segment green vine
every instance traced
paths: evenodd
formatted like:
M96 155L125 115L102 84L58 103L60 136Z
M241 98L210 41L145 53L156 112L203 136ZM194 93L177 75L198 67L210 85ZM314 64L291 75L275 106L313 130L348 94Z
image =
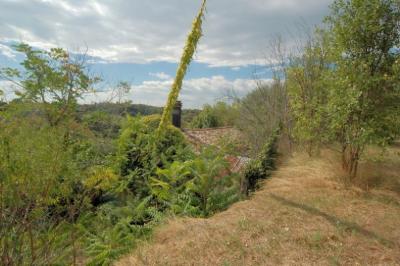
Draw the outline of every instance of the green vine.
M201 8L197 16L193 22L192 30L188 36L182 57L181 58L179 66L177 70L176 76L171 88L168 98L167 103L164 109L158 131L164 130L171 122L171 118L172 110L178 98L182 85L183 80L194 54L196 50L197 45L202 35L202 24L204 16L205 8L206 4L206 0L203 0Z

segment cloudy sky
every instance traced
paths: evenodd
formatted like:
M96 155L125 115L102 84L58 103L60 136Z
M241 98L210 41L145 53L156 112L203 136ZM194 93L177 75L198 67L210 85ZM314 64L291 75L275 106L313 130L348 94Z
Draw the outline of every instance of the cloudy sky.
M0 67L9 66L16 66L22 57L10 48L13 43L23 41L37 48L46 49L53 47L62 47L72 52L78 52L87 49L91 57L91 71L105 79L99 93L85 97L86 102L106 100L109 96L108 88L119 81L124 80L132 83L132 90L128 98L134 102L162 106L165 101L188 31L201 3L200 0L73 0L0 0ZM299 28L295 25L302 24L313 25L320 24L323 17L328 14L328 7L332 0L209 0L204 28L204 35L185 81L181 97L185 107L200 107L205 103L211 103L221 98L227 91L234 90L241 96L255 87L254 73L262 69L268 55L268 45L277 34L285 35L288 43ZM268 72L261 77L268 80ZM0 80L0 86L5 86L5 82ZM11 91L7 97L12 97Z

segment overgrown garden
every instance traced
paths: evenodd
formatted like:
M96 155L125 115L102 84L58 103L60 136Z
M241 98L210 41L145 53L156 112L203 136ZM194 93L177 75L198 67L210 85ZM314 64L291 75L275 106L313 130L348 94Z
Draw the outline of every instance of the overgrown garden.
M94 90L100 79L90 75L84 61L60 48L44 51L33 48L26 44L18 44L15 49L26 56L19 69L1 68L1 78L15 84L17 99L0 105L0 265L108 265L144 240L149 239L153 228L172 216L209 217L243 198L256 189L259 181L268 177L275 168L280 136L288 141L290 150L295 146L314 156L323 147L332 147L339 150L350 183L357 175L358 164L367 145L388 146L400 136L400 3L394 0L336 0L326 21L305 42L300 53L284 55L272 83L262 84L243 98L233 100L232 104L223 103L207 106L188 123L191 127L200 128L234 126L243 132L243 141L248 147L247 155L253 159L242 173L231 173L226 157L228 147L206 147L197 151L189 144L181 130L171 125L171 114L180 92L185 75L202 34L202 25L206 4L204 0L189 34L170 94L162 113L156 110L153 115L115 116L99 111L85 113L77 100Z

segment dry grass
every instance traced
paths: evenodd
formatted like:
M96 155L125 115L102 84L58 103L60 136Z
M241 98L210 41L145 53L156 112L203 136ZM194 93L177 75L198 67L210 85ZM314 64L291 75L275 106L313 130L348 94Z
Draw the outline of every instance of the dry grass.
M228 210L209 219L199 219L177 218L171 220L157 231L152 242L141 245L134 253L118 262L118 266L131 265L400 265L400 197L398 193L384 190L388 184L375 188L370 187L368 193L358 188L346 188L336 181L342 176L337 158L330 152L326 151L317 158L311 159L301 154L296 154L280 165L280 170L276 172L250 200L237 203ZM395 163L384 164L384 170L378 168L378 162L367 161L362 165L365 177L369 171L371 176L388 175L397 182L400 181L399 158L388 158ZM393 157L400 151L399 146L393 150ZM373 167L373 173L367 167Z

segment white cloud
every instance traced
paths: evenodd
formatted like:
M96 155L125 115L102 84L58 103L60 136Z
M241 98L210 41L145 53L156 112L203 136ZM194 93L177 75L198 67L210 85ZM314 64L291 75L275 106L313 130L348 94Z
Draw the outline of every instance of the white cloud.
M227 96L228 92L233 92L239 97L244 96L257 87L257 81L250 79L241 79L229 80L221 76L214 76L209 78L205 78L191 79L184 81L182 90L180 94L180 99L183 102L184 108L201 108L204 104L213 103L219 100L223 100ZM147 104L157 106L164 106L166 102L169 91L172 84L172 80L154 80L150 81L145 81L140 84L132 85L131 91L126 95L125 99L130 100L134 103ZM110 90L105 90L94 93L87 94L79 101L82 103L93 103L98 102L111 101L114 93ZM10 81L0 81L0 89L5 92L4 98L9 101L16 97L14 93L16 88ZM269 82L269 80L261 80L264 82Z
M16 85L15 85L11 82L10 81L0 80L0 90L5 94L0 95L0 100L9 101L15 98L16 97L15 95Z
M15 60L16 54L16 52L14 50L7 46L0 43L0 53L5 56L13 60Z
M192 79L184 81L182 90L180 94L180 99L183 102L184 108L200 108L207 103L212 103L225 98L228 92L233 91L239 96L243 96L255 88L257 85L256 81L249 79L242 79L228 80L221 76L212 76L214 77L206 78ZM131 91L127 97L125 98L135 103L148 104L158 106L164 106L173 80L159 80L157 81L145 81L138 85L133 85ZM85 95L83 102L88 103L106 101L110 99L112 94L110 91L102 91L95 94ZM266 82L269 80L262 80Z
M9 40L21 40L40 47L59 46L69 49L76 47L89 47L89 53L110 61L141 63L160 61L178 62L187 33L201 1L185 0L156 0L150 1L134 0L130 1L120 0L90 0L86 1L76 0L20 0L18 1L0 1L0 37ZM215 66L242 66L263 60L268 40L277 33L287 33L302 17L310 24L320 23L322 17L327 14L328 5L334 0L219 0L208 2L206 18L204 25L204 35L196 56L197 61Z
M163 72L154 73L150 72L152 73L149 73L149 77L150 76L157 78L161 80L170 80L172 77L169 75Z

